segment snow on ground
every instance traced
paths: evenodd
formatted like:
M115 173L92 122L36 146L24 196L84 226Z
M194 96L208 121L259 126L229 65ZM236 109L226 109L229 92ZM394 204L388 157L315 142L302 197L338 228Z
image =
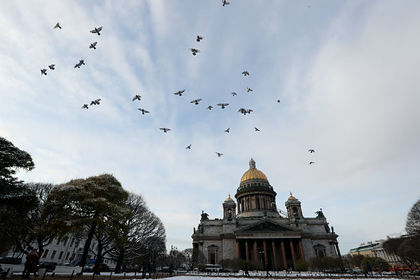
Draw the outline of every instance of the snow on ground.
M237 277L225 277L217 276L219 277L205 276L175 276L177 277L165 278L160 278L163 280L163 279L174 280L211 280L209 279L224 280L260 280L262 279L257 277L255 278L249 277L245 278ZM402 279L394 278L365 278L364 275L359 275L361 279L362 278L368 280L374 280L372 279L379 280L383 279L390 280L400 280ZM334 280L338 280L343 279L347 280L350 278L334 278ZM303 278L306 280L312 280L311 278ZM313 280L319 280L321 278L313 278Z

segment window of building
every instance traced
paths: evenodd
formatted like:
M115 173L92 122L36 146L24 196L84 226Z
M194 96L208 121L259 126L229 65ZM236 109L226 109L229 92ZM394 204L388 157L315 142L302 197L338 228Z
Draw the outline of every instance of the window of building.
M214 245L210 245L208 248L208 263L211 264L217 264L217 253L218 247Z
M71 242L69 246L72 247L74 243L74 237L73 239L72 237Z
M57 251L55 250L54 250L51 256L51 259L54 259L55 256Z
M61 260L62 257L64 252L62 250L59 255L58 259Z
M71 252L67 252L65 260L68 260L70 253Z
M60 241L60 238L57 238L57 242L56 245L59 245Z
M65 237L63 240L63 245L65 246L68 240L68 237Z
M48 255L49 251L50 250L46 249L43 254L42 258L46 258Z

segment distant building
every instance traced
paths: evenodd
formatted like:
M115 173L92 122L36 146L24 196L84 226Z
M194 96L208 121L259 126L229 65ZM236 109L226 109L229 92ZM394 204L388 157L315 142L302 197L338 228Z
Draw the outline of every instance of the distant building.
M60 239L56 238L48 245L44 247L44 251L40 259L40 262L54 262L61 265L72 263L76 263L81 260L85 240L76 238L71 236L67 236ZM91 243L90 250L87 259L87 263L95 259L96 252L98 243L94 238ZM22 262L23 263L26 261L25 256L20 252L10 250L7 255L8 256L23 257ZM111 267L115 267L116 262L110 258L106 255L103 262ZM37 248L36 243L32 247Z
M264 173L256 168L255 160L251 159L249 163L249 170L243 174L235 196L237 203L229 195L223 204L223 219L209 219L207 214L203 212L197 231L195 228L192 236L193 242L193 258L201 263L216 264L228 259L240 259L259 264L268 269L279 270L290 268L295 269L297 261L301 259L308 261L313 257L334 256L340 255L337 239L338 235L329 226L322 210L317 211L317 217L304 217L301 207L301 202L291 194L285 204L288 213L279 214L276 204L276 193Z
M350 253L351 256L358 255L362 255L368 257L379 257L385 260L393 267L397 267L404 266L398 256L394 255L395 254L390 254L384 250L383 245L383 243L387 240L383 239L380 239L382 240L373 241L365 243L360 244L360 246L356 248L351 249L349 253ZM389 237L386 238L389 239Z

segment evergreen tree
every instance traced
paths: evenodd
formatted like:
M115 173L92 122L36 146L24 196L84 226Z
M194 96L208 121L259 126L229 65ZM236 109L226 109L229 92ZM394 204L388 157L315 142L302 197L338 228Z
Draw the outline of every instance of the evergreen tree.
M71 233L77 236L86 237L82 257L80 261L80 266L85 267L89 250L94 235L100 236L106 233L102 230L114 224L127 212L126 204L127 194L123 189L119 181L113 176L108 174L104 174L99 176L90 177L86 179L75 179L54 188L51 192L44 207L43 218L51 221L49 229L55 231L60 235Z
M29 171L35 167L31 157L27 152L23 151L16 147L9 141L4 138L0 137L0 230L0 252L8 250L11 246L16 245L17 240L26 235L29 228L27 227L29 214L37 208L38 202L35 193L24 185L15 176L17 170L21 169Z

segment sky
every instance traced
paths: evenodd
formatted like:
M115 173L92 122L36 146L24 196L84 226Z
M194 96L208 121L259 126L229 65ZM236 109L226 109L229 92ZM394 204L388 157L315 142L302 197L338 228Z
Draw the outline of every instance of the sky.
M150 209L159 216L166 228L168 249L172 244L180 249L193 247L191 236L203 209L212 218L222 218L222 204L229 194L234 195L251 156L277 192L277 207L282 210L290 192L302 202L303 215L312 218L320 207L337 234L342 254L364 242L403 234L408 210L420 197L420 93L420 1L403 0L358 1L294 0L230 0L231 4L224 7L219 0L133 1L34 1L5 1L0 7L0 135L31 155L35 164L35 170L17 173L20 178L29 182L64 183L72 179L111 173L120 181L125 189L142 195ZM102 104L81 110L82 105L99 98ZM56 70L48 69L46 77L39 72L50 64L56 64ZM239 108L251 108L253 112L245 116L237 112ZM88 31L100 26L104 28L99 36ZM73 67L80 59L86 60L79 70ZM183 89L185 93L180 98L172 93ZM193 105L190 100L202 98L200 105ZM201 51L194 57L189 48L196 48ZM89 44L96 41L97 50L89 49ZM135 94L141 94L141 100L131 101ZM138 108L146 109L151 113L142 115ZM52 29L58 21L63 29ZM224 110L218 103L230 103ZM241 74L245 69L251 74L246 77ZM172 128L167 134L160 127ZM205 38L196 43L197 34ZM307 153L312 147L316 153Z

